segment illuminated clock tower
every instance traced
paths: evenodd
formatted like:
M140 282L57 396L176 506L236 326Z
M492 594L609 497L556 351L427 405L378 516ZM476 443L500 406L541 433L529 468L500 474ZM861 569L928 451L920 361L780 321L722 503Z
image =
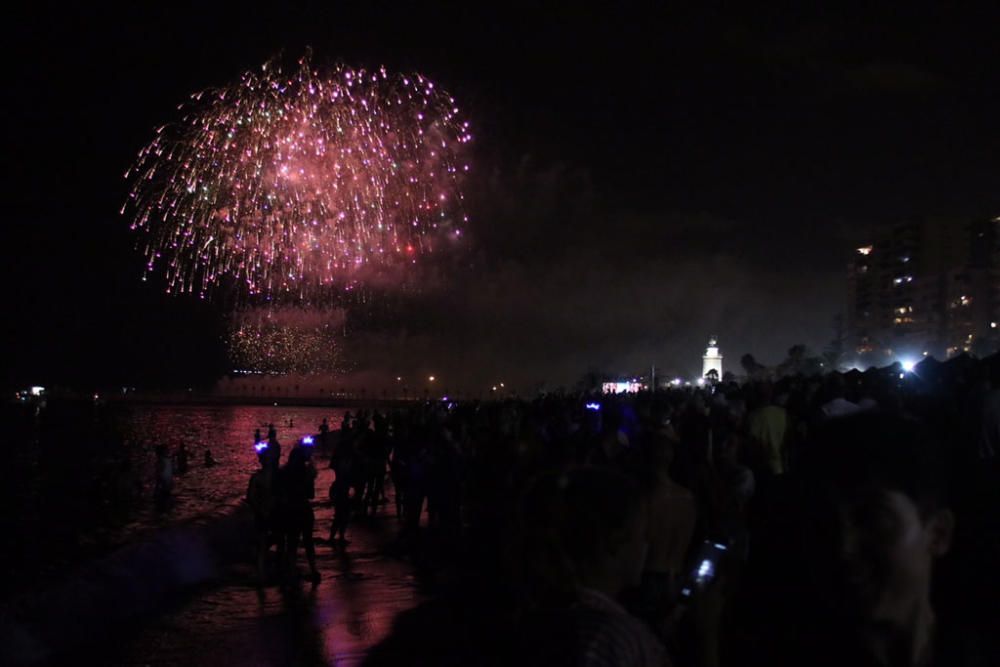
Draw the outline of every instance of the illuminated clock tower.
M702 377L706 376L711 370L715 370L718 375L718 379L721 380L723 375L722 364L723 357L720 353L716 338L712 337L710 340L703 358L703 366Z

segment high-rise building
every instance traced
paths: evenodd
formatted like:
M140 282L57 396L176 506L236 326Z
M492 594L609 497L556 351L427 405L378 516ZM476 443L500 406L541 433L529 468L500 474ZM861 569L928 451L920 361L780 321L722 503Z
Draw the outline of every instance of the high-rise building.
M963 223L928 221L899 224L884 228L856 248L849 265L847 322L849 338L860 362L877 364L926 355L945 358L964 352L988 354L997 349L1000 337L1000 217Z

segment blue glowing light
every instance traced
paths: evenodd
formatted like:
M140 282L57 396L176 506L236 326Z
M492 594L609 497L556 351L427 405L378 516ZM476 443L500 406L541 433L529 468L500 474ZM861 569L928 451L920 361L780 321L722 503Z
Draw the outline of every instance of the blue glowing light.
M598 403L588 403L585 405L586 409L594 411L598 411L601 409L601 405Z
M311 446L315 443L313 437L310 436L306 436L302 438L301 444L304 446Z
M259 442L254 445L255 450L258 454L263 452L268 449L268 442Z

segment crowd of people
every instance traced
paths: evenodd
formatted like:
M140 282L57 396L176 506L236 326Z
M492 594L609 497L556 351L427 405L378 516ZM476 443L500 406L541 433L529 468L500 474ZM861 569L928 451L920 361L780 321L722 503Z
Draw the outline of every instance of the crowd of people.
M923 364L910 374L899 368L661 390L625 396L563 394L487 403L430 403L404 410L347 416L330 444L335 512L330 542L344 540L353 513L370 511L384 501L384 478L391 478L403 547L417 553L438 544L452 557L435 565L448 572L433 601L399 617L394 634L370 653L369 664L647 664L714 665L743 664L997 665L995 633L1000 615L1000 576L994 563L1000 552L1000 428L1000 364L963 359L947 365Z

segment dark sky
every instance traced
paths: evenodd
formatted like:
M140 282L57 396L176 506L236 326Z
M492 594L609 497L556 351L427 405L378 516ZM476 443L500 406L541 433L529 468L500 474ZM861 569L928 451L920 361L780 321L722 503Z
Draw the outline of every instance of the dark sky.
M656 363L665 373L695 374L707 337L715 333L732 365L746 351L774 364L794 342L820 349L832 335L831 319L843 308L843 268L852 239L874 224L927 216L965 217L1000 214L1000 39L1000 10L925 6L836 13L757 9L744 15L659 9L652 3L579 8L448 7L325 2L312 9L213 8L162 2L160 8L47 8L35 2L5 20L7 164L3 275L8 298L3 330L7 382L171 384L204 381L225 367L220 340L225 320L217 304L164 295L158 282L140 283L142 259L119 209L125 197L124 172L157 125L176 119L175 106L194 90L228 82L280 51L295 57L311 44L315 61L423 72L454 95L473 124L475 168L467 189L472 217L470 245L420 294L390 299L392 318L354 318L351 346L357 370L370 376L433 372L471 387L496 381L570 383L589 369L632 373Z

